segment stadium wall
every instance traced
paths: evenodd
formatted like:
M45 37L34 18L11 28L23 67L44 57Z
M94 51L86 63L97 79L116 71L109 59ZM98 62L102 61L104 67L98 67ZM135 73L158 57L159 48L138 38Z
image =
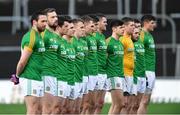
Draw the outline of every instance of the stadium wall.
M180 79L157 79L156 82L154 90L152 96L151 102L156 103L163 103L161 102L168 103L180 103ZM6 80L1 80L0 83L0 103L6 103L4 104L13 103L23 103L23 95L21 89L21 87L19 85L15 86L10 81ZM105 98L105 102L108 103L112 102L111 101L110 93L107 93Z

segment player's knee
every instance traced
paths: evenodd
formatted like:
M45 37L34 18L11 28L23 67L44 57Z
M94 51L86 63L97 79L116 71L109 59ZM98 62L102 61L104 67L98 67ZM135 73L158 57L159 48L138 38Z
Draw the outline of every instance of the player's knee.
M119 108L119 110L122 109L123 105L121 104L114 104L114 108L118 110Z
M57 114L61 113L61 108L60 104L55 104L57 105L54 105L52 109L53 111L53 113Z
M40 112L42 110L39 110L40 106L39 103L33 103L31 107L30 106L30 110L32 114L36 114Z
M149 99L145 99L143 100L142 100L140 104L143 106L148 106L149 104L150 99L149 101Z
M51 108L49 106L45 105L43 105L42 108L42 113L45 114L50 114L51 112Z
M104 100L102 99L100 99L95 105L96 108L102 109L102 108L104 104Z
M122 106L123 108L127 108L128 104L126 101L121 101Z
M92 106L88 103L85 103L83 108L86 110L90 109L91 107Z

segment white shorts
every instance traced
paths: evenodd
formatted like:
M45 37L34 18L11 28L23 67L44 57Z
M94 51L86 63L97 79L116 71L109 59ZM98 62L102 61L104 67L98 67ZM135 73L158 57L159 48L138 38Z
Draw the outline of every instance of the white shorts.
M32 96L41 97L44 95L44 91L43 87L44 89L43 85L43 81L40 81L23 78L20 78L20 84L19 84L22 89L23 95L24 96Z
M118 77L111 77L113 78L108 78L107 80L108 84L107 82L108 87L107 85L108 89L109 90L115 89L119 89L123 90L124 86L124 78Z
M75 100L76 99L75 94L75 85L69 85L68 83L67 92L67 98Z
M56 77L48 76L43 76L44 88L44 92L47 93L48 93L54 96L58 96L57 92L58 86L58 82Z
M88 89L90 91L94 91L97 84L98 78L97 80L97 75L89 75Z
M144 77L138 77L137 80L138 78L137 85L137 92L142 93L144 93L146 89L146 78Z
M67 95L68 83L64 81L58 81L58 96L63 98L67 98Z
M107 75L105 74L98 74L97 80L97 84L95 89L100 90L105 90L106 84Z
M125 76L125 80L124 78L125 83L124 92L128 92L129 94L133 94L133 83L134 85L133 77L131 76Z
M80 98L82 98L83 94L82 89L83 91L83 84L81 83L75 83L74 90L74 97L75 99L79 97Z
M88 83L89 79L88 76L83 76L83 80L82 84L83 86L82 85L83 89L82 90L83 94L87 94L88 92Z
M156 77L155 76L155 72L151 71L147 71L145 72L146 76L147 80L146 78L147 82L146 80L147 84L146 85L146 89L145 93L149 93L147 94L151 93L154 87Z
M132 94L137 95L137 84L133 83Z

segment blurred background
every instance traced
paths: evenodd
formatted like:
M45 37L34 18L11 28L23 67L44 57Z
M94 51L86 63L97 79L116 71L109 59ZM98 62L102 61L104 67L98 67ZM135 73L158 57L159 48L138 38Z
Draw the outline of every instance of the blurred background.
M173 112L175 108L176 109L180 108L180 38L180 10L179 3L180 5L180 0L0 0L0 104L0 113L2 113L3 107L8 108L3 104L12 103L23 103L23 99L21 93L21 88L17 86L15 87L8 81L11 74L15 73L16 65L19 59L20 55L20 48L21 40L23 35L30 27L30 17L33 12L37 10L52 7L56 9L58 14L64 14L72 16L74 18L81 16L85 14L94 13L102 13L106 15L108 19L112 19L116 18L120 19L125 16L129 16L135 18L140 19L142 15L147 14L151 14L157 17L158 28L152 33L155 39L156 47L156 56L157 54L156 63L156 71L157 79L154 91L152 97L152 103L160 104L164 103L171 104L177 104L177 106L167 105L167 108L174 107ZM105 32L106 38L111 34L108 27L107 31ZM106 102L111 102L108 93L105 98ZM156 105L151 106L149 112L152 113L152 107L156 108ZM166 110L161 108L160 112ZM24 105L20 104L23 110ZM180 113L180 111L176 111L176 113ZM158 113L156 110L154 113Z

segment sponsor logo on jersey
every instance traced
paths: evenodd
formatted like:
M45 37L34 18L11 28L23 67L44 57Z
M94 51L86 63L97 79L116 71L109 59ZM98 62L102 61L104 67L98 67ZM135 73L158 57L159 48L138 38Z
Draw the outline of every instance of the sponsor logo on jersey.
M129 52L133 52L134 50L134 48L128 48L127 51Z
M38 48L38 52L45 52L45 48Z

